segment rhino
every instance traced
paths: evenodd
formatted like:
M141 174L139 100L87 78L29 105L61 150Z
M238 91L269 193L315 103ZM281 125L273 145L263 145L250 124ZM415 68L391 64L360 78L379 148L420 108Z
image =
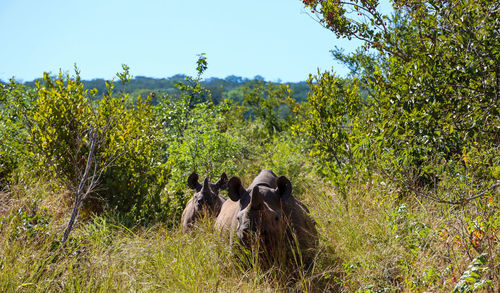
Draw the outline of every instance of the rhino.
M188 178L187 183L188 187L194 190L195 194L189 200L181 216L181 223L182 231L185 232L189 231L193 226L196 220L204 209L210 217L217 217L225 200L222 196L219 195L219 190L227 188L228 176L224 173L222 173L218 181L214 183L210 183L207 176L201 185L198 181L198 175L194 171Z
M228 182L228 195L230 199L224 203L216 220L215 228L222 234L229 235L232 243L236 240L242 246L252 249L252 244L259 243L259 249L267 259L275 260L279 257L284 256L294 264L309 266L312 262L318 242L318 236L314 221L309 214L307 207L292 195L292 186L290 180L284 176L277 176L270 170L262 170L246 190L243 186L239 177L232 177ZM301 259L293 258L293 254L300 251Z

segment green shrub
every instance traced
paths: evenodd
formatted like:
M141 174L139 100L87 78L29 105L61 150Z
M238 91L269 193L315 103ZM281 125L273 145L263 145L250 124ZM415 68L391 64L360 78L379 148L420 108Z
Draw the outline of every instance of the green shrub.
M99 101L93 103L95 90L85 90L77 69L75 78L60 73L56 79L45 73L43 79L36 83L33 102L28 103L21 98L32 93L27 89L13 83L7 88L20 112L22 124L11 124L21 134L16 139L30 149L19 160L36 162L34 167L50 176L54 176L73 194L87 184L98 184L91 187L90 200L85 200L86 212L116 212L133 223L141 223L164 216L160 193L165 183L165 175L160 160L160 143L158 143L158 128L152 107L148 100L137 97L134 104L129 102L129 97L122 92L113 95L112 82L108 83L108 90ZM92 160L89 171L94 172L89 181L82 182L89 158ZM119 74L124 84L128 78L128 68L124 66L125 73ZM92 145L95 149L92 157L88 156ZM8 147L13 144L5 144L3 148ZM4 136L4 127L0 134Z
M19 164L27 158L27 148L23 141L26 136L26 133L23 127L23 117L18 105L31 104L34 91L18 83L13 79L7 84L0 83L0 172L0 190L9 189L10 182L9 177Z
M173 208L172 213L180 214L189 196L184 195L187 178L191 172L195 171L202 176L219 177L223 171L230 176L236 169L237 161L241 150L241 146L237 139L228 131L233 125L232 113L234 104L224 101L216 105L212 101L210 92L200 86L201 75L206 68L206 62L202 54L198 62L198 74L196 78L188 77L176 86L180 91L180 95L169 99L164 98L156 108L156 114L161 124L161 144L163 148L162 160L168 176L167 197Z

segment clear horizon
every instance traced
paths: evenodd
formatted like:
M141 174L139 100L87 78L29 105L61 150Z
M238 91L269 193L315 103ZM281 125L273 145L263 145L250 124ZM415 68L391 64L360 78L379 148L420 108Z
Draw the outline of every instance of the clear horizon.
M306 80L310 73L333 69L341 76L347 74L347 68L335 62L329 51L337 46L350 51L360 44L353 41L338 40L333 33L322 27L307 14L301 1L288 1L284 0L266 1L261 0L249 2L224 0L210 1L193 0L189 2L150 0L140 1L69 1L55 0L48 3L34 0L2 0L0 11L0 32L5 41L0 50L0 80L7 81L14 76L19 81L30 81L43 76L43 72L57 74L59 70L73 74L73 65L77 63L83 79L111 79L120 71L122 63L128 65L133 76L143 76L155 78L167 78L177 74L195 75L197 54L206 53L208 67L203 78L224 78L230 75L252 78L259 75L270 81L296 82Z

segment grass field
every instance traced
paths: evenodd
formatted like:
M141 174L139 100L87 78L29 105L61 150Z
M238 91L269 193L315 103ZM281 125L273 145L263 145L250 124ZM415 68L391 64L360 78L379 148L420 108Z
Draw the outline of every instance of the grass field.
M203 219L191 233L182 234L177 223L158 223L152 226L126 228L109 215L94 216L84 215L64 248L59 247L59 241L71 210L71 205L66 192L50 182L36 181L14 186L8 194L1 194L0 226L0 292L82 291L87 292L131 291L168 292L256 292L293 291L322 292L424 292L449 292L455 287L471 261L467 248L456 240L462 228L461 210L413 199L400 204L394 198L396 191L383 184L374 182L352 185L346 200L338 196L328 184L310 174L296 174L304 180L295 179L295 195L307 205L317 224L320 240L314 267L309 272L300 272L292 276L283 273L276 267L263 271L258 265L242 266L225 240L214 232L212 219ZM491 242L487 248L498 261L498 242Z

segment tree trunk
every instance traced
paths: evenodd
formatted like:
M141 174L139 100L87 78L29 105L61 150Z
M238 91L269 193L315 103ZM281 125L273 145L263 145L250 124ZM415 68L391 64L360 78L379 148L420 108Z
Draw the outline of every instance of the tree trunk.
M80 205L81 201L80 199L80 195L76 195L75 197L74 204L70 220L69 221L66 228L62 239L61 242L64 244L66 240L67 240L72 229L78 217L80 209Z

